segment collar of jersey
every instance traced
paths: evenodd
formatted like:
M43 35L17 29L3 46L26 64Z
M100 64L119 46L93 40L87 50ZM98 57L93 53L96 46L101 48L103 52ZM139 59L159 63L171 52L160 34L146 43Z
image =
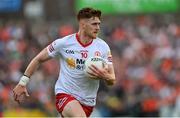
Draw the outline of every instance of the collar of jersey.
M77 32L76 34L76 38L78 42L82 47L86 47L90 45L91 43L92 45L93 40L90 42L86 44L83 44L80 40L80 38Z

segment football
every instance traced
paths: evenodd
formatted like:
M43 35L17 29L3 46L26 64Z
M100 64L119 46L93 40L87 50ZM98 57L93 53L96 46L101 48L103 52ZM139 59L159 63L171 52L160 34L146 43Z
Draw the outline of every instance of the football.
M85 66L84 71L86 76L92 78L96 78L96 77L89 74L87 73L90 72L92 71L88 68L92 65L92 64L96 66L96 67L100 69L107 68L107 64L105 60L105 59L102 58L98 56L94 57L92 57L88 58L85 62Z

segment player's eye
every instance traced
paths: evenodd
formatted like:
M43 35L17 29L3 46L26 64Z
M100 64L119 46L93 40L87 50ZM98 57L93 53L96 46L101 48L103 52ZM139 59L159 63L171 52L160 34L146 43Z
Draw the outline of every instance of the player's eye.
M100 23L92 23L92 25L100 25Z

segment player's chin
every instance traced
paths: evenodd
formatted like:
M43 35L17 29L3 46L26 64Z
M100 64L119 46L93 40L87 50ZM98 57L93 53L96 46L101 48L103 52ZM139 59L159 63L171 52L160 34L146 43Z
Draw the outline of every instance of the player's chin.
M98 35L98 33L93 33L92 37L93 37L94 40Z

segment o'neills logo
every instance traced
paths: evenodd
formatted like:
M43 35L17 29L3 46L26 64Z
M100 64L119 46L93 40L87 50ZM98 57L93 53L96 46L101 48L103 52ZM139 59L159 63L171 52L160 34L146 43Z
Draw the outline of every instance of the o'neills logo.
M108 62L112 62L113 61L111 51L108 51Z
M108 62L112 62L112 56L108 56Z
M53 46L52 45L51 43L48 47L48 50L51 52L55 50Z

